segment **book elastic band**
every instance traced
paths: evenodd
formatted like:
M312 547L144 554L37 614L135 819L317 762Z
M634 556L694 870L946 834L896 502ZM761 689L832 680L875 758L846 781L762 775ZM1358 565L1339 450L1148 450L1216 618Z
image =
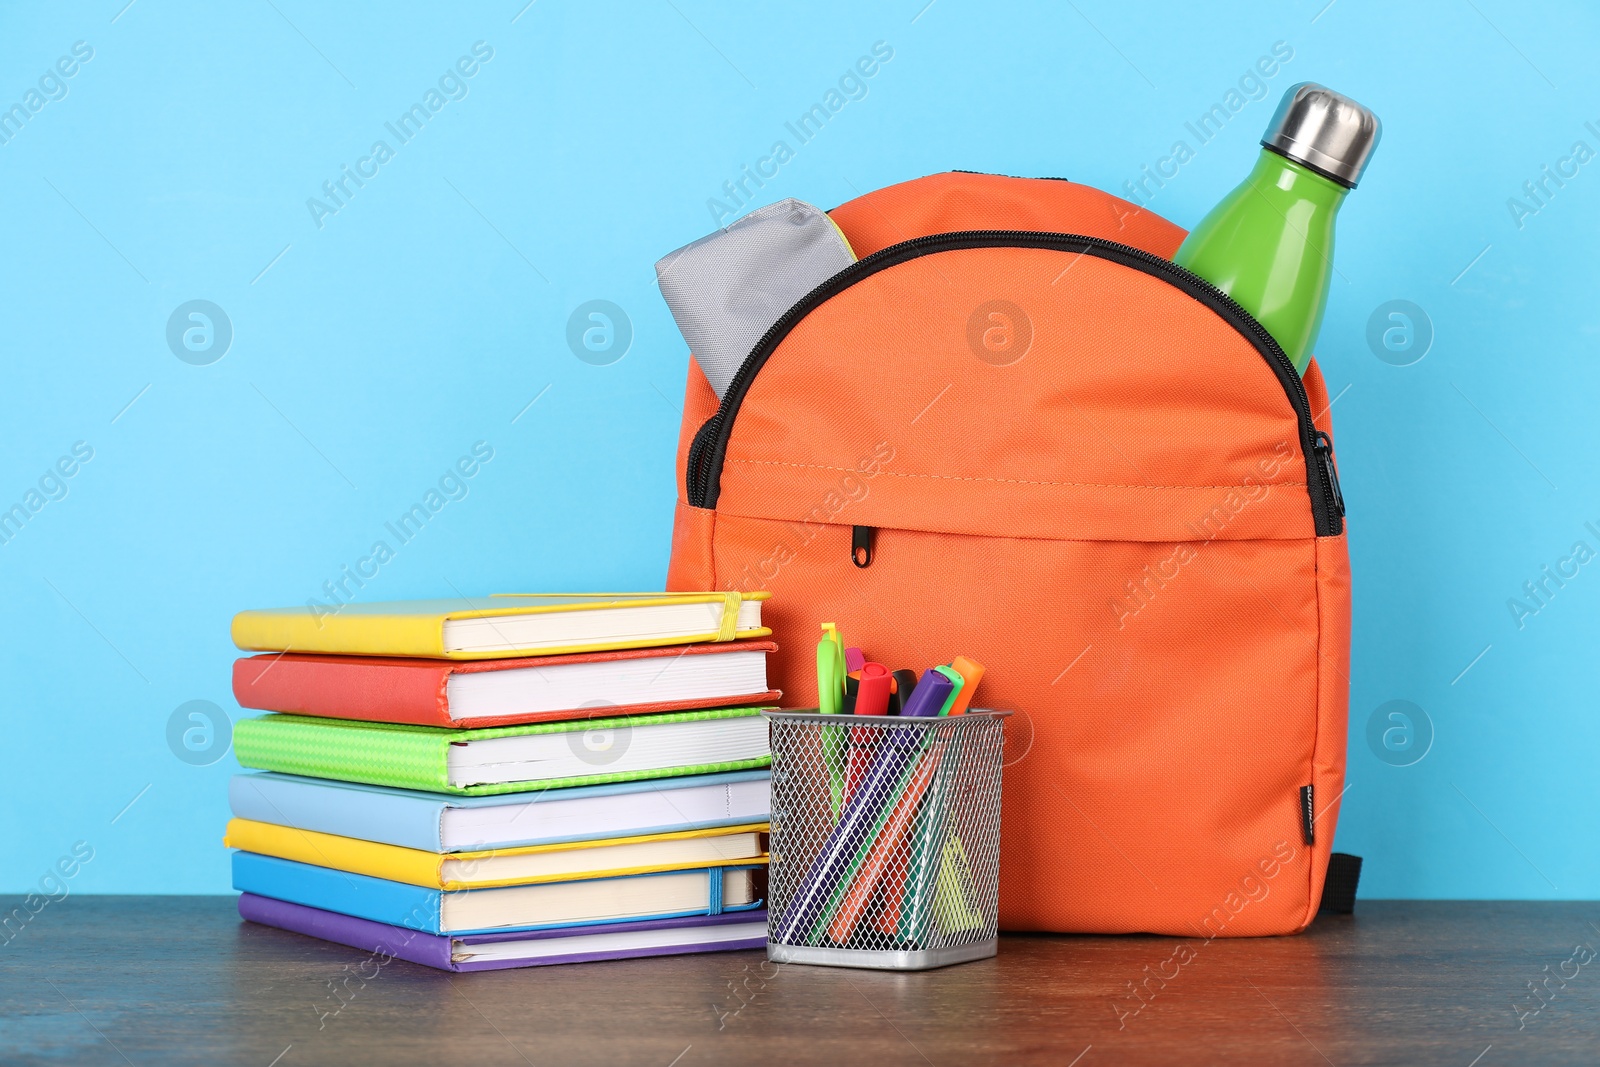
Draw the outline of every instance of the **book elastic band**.
M723 642L733 641L737 636L738 622L742 600L741 594L736 591L729 591L724 593L724 608L721 616L718 637L718 641Z

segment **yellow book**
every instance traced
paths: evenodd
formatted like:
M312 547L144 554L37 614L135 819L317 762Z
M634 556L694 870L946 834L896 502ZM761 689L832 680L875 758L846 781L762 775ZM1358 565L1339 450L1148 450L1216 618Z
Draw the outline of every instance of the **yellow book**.
M229 821L223 844L247 852L439 890L463 890L675 871L766 861L767 822L658 834L470 852L444 854L237 818Z
M769 592L721 592L550 594L495 594L483 597L377 603L325 603L315 597L302 606L241 612L234 617L231 635L238 648L255 651L440 658L467 660L567 654L766 637L772 630L761 625L761 604Z

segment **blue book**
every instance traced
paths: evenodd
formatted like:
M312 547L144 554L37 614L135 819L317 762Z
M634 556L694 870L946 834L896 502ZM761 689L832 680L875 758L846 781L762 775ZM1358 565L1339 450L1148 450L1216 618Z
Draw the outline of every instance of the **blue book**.
M443 853L623 837L766 822L770 813L770 771L762 770L652 779L604 785L480 797L467 797L267 772L235 775L230 782L230 804L235 817L421 850Z
M766 865L747 865L447 892L245 852L233 853L233 886L239 891L435 935L538 929L731 912L759 907L757 872Z

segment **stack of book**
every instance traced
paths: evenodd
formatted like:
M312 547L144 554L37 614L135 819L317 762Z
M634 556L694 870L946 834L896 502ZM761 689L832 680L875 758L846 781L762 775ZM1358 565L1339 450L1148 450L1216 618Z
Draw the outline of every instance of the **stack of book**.
M460 971L764 946L770 760L764 711L780 696L768 687L761 593L530 595L246 612L235 617L232 638L241 649L265 653L237 660L232 685L241 706L271 712L234 727L234 754L250 772L232 779L227 838L243 918L397 958Z

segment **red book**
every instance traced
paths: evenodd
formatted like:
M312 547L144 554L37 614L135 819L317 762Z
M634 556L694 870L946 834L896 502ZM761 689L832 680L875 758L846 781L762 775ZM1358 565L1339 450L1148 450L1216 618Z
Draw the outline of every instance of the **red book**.
M242 707L311 716L445 727L489 727L581 718L597 718L726 706L773 704L781 694L767 685L767 655L778 647L770 641L745 641L482 661L300 654L260 655L236 660L233 672L233 693Z

